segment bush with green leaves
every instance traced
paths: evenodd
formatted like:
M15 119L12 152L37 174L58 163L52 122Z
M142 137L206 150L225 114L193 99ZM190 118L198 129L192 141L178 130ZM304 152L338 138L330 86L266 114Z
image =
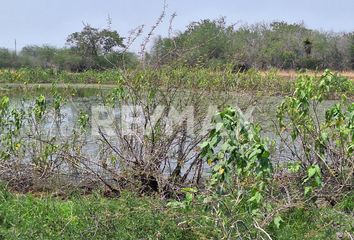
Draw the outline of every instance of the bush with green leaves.
M252 225L259 229L257 221L262 218L266 207L270 207L266 203L265 199L272 176L273 169L270 157L269 142L261 137L261 128L257 125L247 121L241 112L231 107L228 107L215 115L212 122L212 128L207 138L201 145L201 157L206 160L210 168L210 175L208 181L207 190L200 193L188 191L186 198L182 203L170 204L175 207L182 207L187 210L190 209L191 203L198 203L204 206L215 225L216 231L221 239L225 239L236 238L249 235L252 238L258 237L264 233L255 232Z
M49 99L42 94L32 101L22 101L18 102L12 101L6 96L0 98L0 152L1 180L7 180L13 183L16 189L18 183L20 191L28 191L27 186L20 185L21 179L32 179L29 181L50 177L65 165L73 165L74 158L68 157L81 151L82 147L81 135L88 122L87 115L82 113L69 136L65 135L62 121L64 116L61 110L65 102L63 98L54 87L51 94L54 96Z
M298 78L293 96L285 98L277 113L280 138L285 145L289 147L291 159L284 164L288 167L283 169L283 164L274 168L269 148L269 141L262 138L261 130L256 124L246 121L242 114L233 108L229 107L218 113L212 121L213 126L206 140L202 144L201 156L206 160L210 167L210 174L206 191L189 193L185 200L179 203L174 203L170 206L191 209L191 204L204 206L210 217L215 223L215 227L222 239L229 239L247 235L251 238L258 238L262 236L271 237L261 228L266 226L276 232L288 221L283 213L294 207L303 206L308 206L307 198L310 194L323 189L333 197L337 198L337 194L344 195L352 190L353 174L353 136L354 105L342 95L342 100L330 107L320 117L318 110L321 103L326 99L336 97L352 84L348 79L340 77L327 70L320 78L303 75ZM288 182L283 176L284 170L296 175L295 182ZM306 198L298 197L298 191L291 186L300 184ZM320 198L322 194L317 194L315 199Z
M314 187L321 187L325 185L338 190L352 187L354 163L353 153L354 137L354 128L353 121L354 111L353 102L348 101L346 96L342 95L341 100L333 105L323 113L319 112L319 107L325 99L334 98L340 94L345 89L352 89L353 84L350 80L337 76L327 69L322 76L318 78L304 75L297 79L295 92L292 97L287 97L279 107L277 113L279 132L282 141L291 153L292 157L290 164L292 165L291 170L302 171L306 176L303 182L306 195L310 193Z
M238 191L245 191L244 186L249 187L251 191L248 196L250 203L258 205L262 201L263 193L266 189L267 183L271 178L272 168L272 164L270 158L270 152L267 143L260 135L260 127L254 124L249 122L238 111L230 107L216 115L213 121L214 126L211 130L209 135L206 141L202 143L202 155L211 167L211 175L210 182L211 186L215 188L218 193L222 194L235 187L235 183L242 183L238 186Z

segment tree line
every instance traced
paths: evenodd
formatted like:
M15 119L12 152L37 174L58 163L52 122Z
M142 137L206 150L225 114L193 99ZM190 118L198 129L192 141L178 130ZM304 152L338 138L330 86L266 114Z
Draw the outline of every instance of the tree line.
M66 43L66 47L59 48L48 45L36 46L38 45L30 45L23 47L18 54L6 48L0 48L0 68L13 68L28 67L51 68L76 72L84 71L89 69L102 70L120 67L132 67L136 65L138 60L134 53L125 51L124 38L120 36L116 30L111 30L110 28L100 29L85 25L81 31L70 34L67 38Z
M284 22L260 23L249 25L244 25L237 27L234 25L227 25L224 18L214 20L204 20L197 22L191 23L184 32L179 32L175 36L168 38L158 38L155 42L151 54L151 61L157 65L169 64L178 62L190 66L210 66L212 67L227 64L233 64L245 67L253 67L259 69L268 69L272 67L282 69L322 69L329 68L339 70L347 70L354 69L354 32L350 33L340 33L319 31L307 28L303 23L297 23L291 24Z
M249 25L228 25L223 18L214 20L207 19L191 23L184 31L175 33L173 37L156 37L151 48L144 58L150 66L159 67L166 65L180 65L192 67L218 67L232 64L235 68L246 69L251 67L259 69L277 68L282 69L319 69L329 68L337 70L354 70L354 33L341 33L320 31L307 28L303 23L289 23L278 21L267 23L260 23ZM90 69L102 70L106 69L128 67L132 68L138 66L139 58L135 53L128 52L124 43L125 38L120 36L118 32L110 27L100 29L85 25L81 31L70 34L67 38L65 47L59 48L48 45L39 46L35 45L24 46L18 54L6 48L0 48L0 68L38 67L72 71L82 71Z

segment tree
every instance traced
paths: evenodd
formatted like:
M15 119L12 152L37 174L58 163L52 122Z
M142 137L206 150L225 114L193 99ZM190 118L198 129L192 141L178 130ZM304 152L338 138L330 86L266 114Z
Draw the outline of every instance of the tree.
M227 42L231 40L230 34L232 34L233 26L227 26L223 18L214 21L207 19L192 23L188 26L186 31L173 38L159 38L156 40L152 49L152 58L154 59L154 63L160 63L169 64L174 61L176 62L183 63L189 66L197 66L195 65L210 66L216 65L219 63L225 63L228 56L232 52L229 48L230 44Z
M354 32L353 32L350 37L350 58L351 68L354 69Z
M52 67L54 63L53 61L54 57L58 50L57 48L47 45L40 46L34 45L30 45L23 47L20 53L22 65L28 65L32 67L44 67L42 68Z
M124 47L123 38L119 35L117 31L113 31L109 29L101 29L94 28L89 25L85 25L81 32L75 32L69 35L67 39L67 43L71 48L73 50L83 58L85 63L86 68L94 67L99 56L115 52L117 52L119 48Z
M12 52L5 48L0 48L0 68L7 68L12 67L14 59L14 54Z
M64 48L60 48L56 53L53 60L56 66L59 70L66 70L75 72L83 70L81 66L84 66L83 59L82 57L70 49Z
M195 22L189 25L187 29L184 33L180 35L184 49L188 51L187 57L187 61L190 65L201 64L205 65L209 62L213 62L218 61L225 62L228 56L227 56L231 51L227 48L229 48L231 39L230 35L233 31L233 26L226 26L226 21L222 18L213 21L209 20L203 20L199 22Z

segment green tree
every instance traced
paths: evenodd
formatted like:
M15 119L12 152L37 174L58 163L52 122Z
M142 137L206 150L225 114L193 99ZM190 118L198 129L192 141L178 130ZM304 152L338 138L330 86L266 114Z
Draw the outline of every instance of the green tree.
M0 48L0 68L6 68L13 67L14 59L14 54L9 50L5 48Z
M350 36L350 60L351 68L354 69L354 31Z
M169 63L173 60L183 61L186 65L193 66L199 65L206 66L210 63L215 63L220 62L225 63L225 61L228 57L228 54L232 52L228 49L229 47L230 36L233 31L233 26L227 26L223 18L213 21L208 19L192 23L188 26L186 31L171 39L167 38L158 38L153 47L152 56L157 61L164 63Z
M108 29L102 29L94 28L89 25L85 25L81 32L75 32L69 35L67 39L67 43L71 48L75 52L84 58L85 68L97 67L96 62L99 56L115 52L117 52L119 48L124 47L123 38L115 31Z
M56 53L53 60L55 64L55 65L59 70L63 70L74 71L74 72L82 70L82 66L84 66L83 58L79 55L70 49L66 48L60 48Z
M47 45L40 46L34 45L30 45L23 47L20 53L21 61L22 65L34 67L42 67L44 68L53 67L54 63L53 59L57 52L57 48Z

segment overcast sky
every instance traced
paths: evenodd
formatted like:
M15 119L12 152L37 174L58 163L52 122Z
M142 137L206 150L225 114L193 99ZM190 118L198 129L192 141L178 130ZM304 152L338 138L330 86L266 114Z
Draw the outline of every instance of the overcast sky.
M0 47L14 48L14 38L19 48L29 44L48 44L60 47L64 46L66 38L70 33L82 30L83 22L88 23L95 27L106 27L108 14L112 19L112 28L118 31L123 37L128 35L130 30L142 24L146 25L145 33L149 30L160 14L163 6L162 0L51 0L0 0ZM156 30L157 34L166 35L168 31L168 23L170 15L176 11L177 16L173 24L174 30L183 30L191 22L207 18L214 19L225 15L227 23L254 23L262 21L269 22L275 20L284 20L291 23L304 21L306 27L329 31L354 31L354 0L217 0L167 0L168 6L164 23ZM139 47L139 43L135 43L132 50L136 51Z

